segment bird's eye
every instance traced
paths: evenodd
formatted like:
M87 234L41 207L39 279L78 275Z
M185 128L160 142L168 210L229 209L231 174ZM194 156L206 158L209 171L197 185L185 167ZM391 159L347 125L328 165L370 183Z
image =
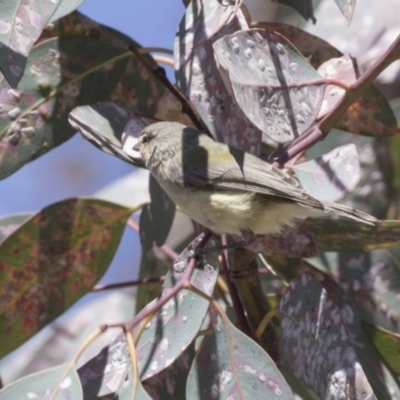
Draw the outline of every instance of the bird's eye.
M143 145L144 144L148 144L150 140L149 137L145 136L144 136L142 140Z

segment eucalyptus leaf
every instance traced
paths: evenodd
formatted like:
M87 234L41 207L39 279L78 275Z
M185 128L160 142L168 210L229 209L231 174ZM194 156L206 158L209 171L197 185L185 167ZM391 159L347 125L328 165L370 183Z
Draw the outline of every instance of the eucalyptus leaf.
M175 40L174 53L175 73L177 84L198 111L202 119L215 139L254 154L259 154L262 134L247 118L226 89L217 68L217 65L213 57L213 43L226 35L248 27L242 12L235 4L226 3L216 0L203 0L199 1L191 1L179 26Z
M333 394L336 398L356 399L368 397L373 399L388 398L396 398L400 393L399 388L388 370L380 360L377 352L369 342L362 328L360 321L354 313L351 302L343 293L337 284L329 276L310 271L304 273L292 282L280 303L281 316L281 340L280 345L282 360L282 367L287 370L300 381L311 388L322 398L328 398Z
M14 382L0 390L0 398L3 400L30 399L45 400L49 399L60 400L67 400L71 399L78 400L83 400L82 388L78 375L74 366L69 369L68 373L64 376L68 367L68 363L56 367L35 373L24 377ZM52 398L51 395L57 389L56 395Z
M27 219L0 243L0 297L4 299L0 304L0 340L3 344L0 348L0 355L3 356L16 348L71 306L75 302L92 288L109 266L116 251L125 228L125 222L133 210L111 203L94 199L70 199L49 206Z
M298 137L310 127L317 118L322 102L324 92L327 84L296 48L281 35L275 32L261 29L250 29L225 36L214 43L213 47L220 72L226 86L250 121L274 141L284 143Z
M252 340L237 329L227 319L220 323L217 329L206 338L192 365L187 382L186 399L207 399L211 398L228 399L232 398L251 399L280 399L288 400L293 398L290 388L272 360L264 350Z
M2 4L2 12L0 18L0 69L11 86L16 87L24 73L27 58L31 49L41 34L45 26L52 18L56 14L63 13L60 8L72 10L78 6L81 1L59 0L61 1L44 1L36 0L28 3L21 0L10 0Z

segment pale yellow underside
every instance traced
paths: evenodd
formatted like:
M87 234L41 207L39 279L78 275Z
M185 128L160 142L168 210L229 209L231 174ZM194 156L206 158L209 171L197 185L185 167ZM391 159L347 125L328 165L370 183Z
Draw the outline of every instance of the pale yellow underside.
M252 192L242 193L234 191L215 192L203 191L195 191L178 188L174 185L165 185L160 182L163 187L172 199L182 210L188 216L216 233L223 233L240 235L242 231L250 231L259 235L279 232L284 225L291 225L294 218L298 218L303 219L309 217L320 215L320 211L298 205L297 203L285 201L276 197L272 199Z

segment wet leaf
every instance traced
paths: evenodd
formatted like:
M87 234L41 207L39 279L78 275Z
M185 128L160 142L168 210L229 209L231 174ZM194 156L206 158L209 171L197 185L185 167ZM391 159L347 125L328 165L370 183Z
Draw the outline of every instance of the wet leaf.
M349 87L351 87L357 79L357 67L355 59L347 55L342 56L342 57L330 59L322 64L317 70L320 75L328 79L333 79L341 82ZM345 90L335 85L328 85L325 91L321 109L318 115L318 119L320 120L335 108L338 103L342 100L345 95Z
M68 362L57 367L38 372L24 377L3 388L0 392L0 398L3 400L30 399L44 400L49 399L54 389L59 385L59 389L55 397L51 398L55 400L67 400L71 399L78 400L83 399L81 383L74 366L69 370L68 375L63 379L64 374L68 366Z
M249 119L270 138L279 143L284 143L298 137L314 123L320 109L326 84L324 80L298 51L281 35L275 32L258 29L252 29L224 36L213 45L216 59L226 87L230 90L238 104Z
M226 319L213 333L206 338L192 365L188 379L186 393L186 399L209 399L214 398L227 399L231 398L250 399L292 399L293 395L288 385L272 360L262 348L236 328Z
M141 379L148 379L166 368L190 345L200 329L206 316L209 305L208 301L189 291L181 290L178 295L167 302L156 314L141 335L137 347L137 354ZM191 279L193 285L208 295L212 294L218 274L216 257L211 252L204 260L204 265L196 269ZM188 255L188 248L175 261L171 271L167 275L164 281L162 295L167 294L180 279L189 262Z
M351 22L355 8L356 0L335 0L336 3L338 7L342 13L346 18L348 22L349 25Z
M112 100L156 118L180 121L190 125L190 120L181 110L181 104L139 61L128 49L129 45L138 46L135 42L111 29L92 22L77 13L73 13L57 22L46 34L46 39L42 39L32 50L28 60L27 71L20 84L18 89L10 89L4 81L0 83L0 101L2 108L0 115L0 177L8 176L26 163L34 159L70 138L76 132L67 122L67 115L74 107L99 101ZM146 56L148 63L154 63L150 57Z
M337 58L343 55L341 52L324 40L303 30L293 26L280 23L256 22L250 26L257 28L262 28L266 30L276 31L285 37L295 46L297 50L301 52L303 56L307 58L310 64L316 69L323 63L333 58Z
M349 108L336 127L337 128L357 134L369 136L391 136L399 134L400 130L393 112L389 104L383 95L371 84L364 92ZM271 30L276 30L292 42L295 47L307 58L313 67L317 69L323 63L335 58L343 56L341 52L327 42L309 33L294 27L282 24L273 24L262 22L257 22L255 26ZM370 7L375 7L374 2ZM335 32L337 34L337 26Z
M95 100L107 100L120 80L130 56L119 49L87 38L83 39L68 38L66 39L51 39L40 44L31 51L27 66L27 71L22 79L18 89L8 89L3 81L0 85L0 100L3 105L0 116L0 140L2 147L0 154L0 177L4 178L12 173L28 162L34 159L70 138L74 133L74 129L68 124L67 117L70 110L75 106Z
M379 352L393 373L398 376L400 373L400 361L399 357L400 349L400 336L391 332L370 324L364 322L363 326L366 331L368 336Z
M321 201L327 201L334 202L340 199L345 195L351 193L358 183L360 179L361 174L356 147L352 144L348 144L337 148L319 158L303 163L294 165L293 168L301 184L309 194Z
M94 199L70 199L49 206L32 216L0 244L0 298L4 300L0 301L0 340L3 344L0 349L0 355L3 356L18 346L71 306L77 300L90 290L104 273L112 260L124 230L126 219L134 210L111 203Z
M149 181L149 187L151 202L143 207L140 218L140 235L143 251L146 252L152 248L154 244L161 246L165 243L171 228L175 214L175 205L158 183L156 179L150 174Z
M240 8L234 16L236 5L224 4L217 0L201 1L192 1L187 8L184 16L179 26L175 41L174 55L175 63L175 72L177 83L181 89L196 108L204 122L215 139L254 154L259 154L261 142L261 132L254 127L235 103L225 87L219 73L214 59L212 46L214 42L225 35L230 34L241 29L247 29L247 24Z
M19 226L30 218L33 214L29 213L26 214L18 214L10 216L8 216L0 218L0 242L6 237L12 234Z
M313 2L310 0L273 0L281 4L283 4L294 9L295 10L306 20L312 19L311 20L315 25L316 21L315 16L314 17L313 10Z
M281 323L281 343L280 343L282 366L304 384L310 387L322 398L330 398L333 394L335 398L358 399L369 397L374 398L393 398L399 395L400 391L388 370L379 360L377 352L369 342L362 329L361 323L353 311L351 303L333 280L326 275L309 272L303 274L292 282L281 301L280 308L282 312Z
M41 34L42 31L53 15L57 12L58 8L69 8L71 12L74 7L65 5L72 2L66 0L62 1L33 1L29 2L18 0L9 0L7 5L3 3L0 21L0 70L11 86L16 87L23 76L28 55L34 44ZM0 74L0 83L3 77Z
M147 379L162 371L173 363L192 342L200 329L208 310L209 305L207 301L191 292L183 290L176 297L172 299L159 310L144 330L137 346L137 354L141 379ZM90 360L78 370L79 376L84 383L83 388L85 397L103 396L116 391L120 384L130 363L129 352L124 335L120 334L95 357ZM217 269L211 265L217 265L212 253L204 255L204 265L196 268L190 282L206 294L211 295L218 275ZM168 292L171 288L181 277L187 265L188 257L188 249L186 249L177 260L165 280L163 287L163 293Z

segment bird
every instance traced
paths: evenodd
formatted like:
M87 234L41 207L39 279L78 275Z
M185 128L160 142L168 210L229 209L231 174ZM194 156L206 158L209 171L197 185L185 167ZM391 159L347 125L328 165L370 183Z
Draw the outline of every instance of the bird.
M251 154L217 141L205 134L177 122L162 121L154 123L144 128L132 148L135 159L145 165L171 199L188 216L216 234L238 235L249 240L261 235L274 234L278 233L286 226L292 226L296 220L332 214L350 218L373 226L376 220L373 216L345 205L318 200L307 193L296 178L287 171L279 168Z

